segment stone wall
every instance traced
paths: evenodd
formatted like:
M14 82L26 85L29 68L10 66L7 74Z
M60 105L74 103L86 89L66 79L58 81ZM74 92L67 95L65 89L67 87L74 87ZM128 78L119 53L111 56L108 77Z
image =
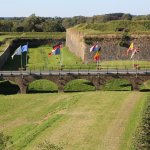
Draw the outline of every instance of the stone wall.
M67 41L66 43L69 48L69 50L76 54L78 57L82 58L82 60L86 62L90 62L94 61L93 58L95 54L95 52L91 52L90 54L90 47L98 42L98 43L101 47L101 60L130 60L131 54L131 52L127 57L126 52L128 48L124 47L121 47L119 43L121 42L122 36L122 35L109 34L107 35L94 35L84 36L84 34L74 29L68 29L67 32L66 37ZM134 59L137 60L150 60L150 35L131 35L129 40L128 42L129 46L131 42L134 42L134 46L140 49L140 53L134 55Z
M83 34L75 29L71 28L72 29L67 29L66 38L66 45L69 49L69 50L75 54L75 55L79 57L83 60L85 60L85 56L86 58L85 53L86 45L85 45L83 36L84 36Z
M10 54L10 46L8 46L5 50L0 56L0 68L4 65L8 58Z

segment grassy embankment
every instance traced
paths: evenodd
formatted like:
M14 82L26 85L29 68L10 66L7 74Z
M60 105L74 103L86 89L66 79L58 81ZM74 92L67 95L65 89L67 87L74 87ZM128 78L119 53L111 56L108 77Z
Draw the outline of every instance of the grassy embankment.
M79 30L83 32L85 32L83 33L87 35L91 35L108 34L122 34L122 32L119 32L115 30L118 28L123 28L128 29L129 34L150 34L150 21L148 20L133 21L125 20L119 20L117 21L111 21L104 23L87 23L78 25L74 27L74 28Z
M96 150L101 149L106 150L113 146L116 150L129 149L132 145L132 139L135 132L136 128L139 124L142 111L148 93L128 92L90 92L86 93L81 93L63 94L65 93L57 94L16 95L6 96L0 96L0 130L4 132L4 134L12 136L13 144L11 149L19 150L24 149L28 150L37 149L38 145L46 140L50 143L57 145L61 145L64 149L68 150L81 149L89 150L94 149Z

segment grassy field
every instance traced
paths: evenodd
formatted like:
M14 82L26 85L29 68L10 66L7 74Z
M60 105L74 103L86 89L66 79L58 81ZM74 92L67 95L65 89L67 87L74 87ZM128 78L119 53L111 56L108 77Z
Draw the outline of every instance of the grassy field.
M0 131L4 131L4 134L12 136L13 144L10 149L19 150L34 150L38 149L39 144L45 141L49 143L63 147L66 150L111 150L126 150L132 148L132 139L140 120L141 113L148 93L132 92L88 92L84 93L75 93L43 94L39 94L31 95L33 94L22 95L0 96Z

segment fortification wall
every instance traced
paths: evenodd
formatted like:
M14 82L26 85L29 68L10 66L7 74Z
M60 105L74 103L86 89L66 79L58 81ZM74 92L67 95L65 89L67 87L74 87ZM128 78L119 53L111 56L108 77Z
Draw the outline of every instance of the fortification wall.
M66 45L69 49L69 50L75 54L75 55L79 57L83 60L85 60L85 56L86 58L85 53L86 45L84 41L84 37L83 39L84 35L83 34L75 29L71 28L72 29L67 29L66 36Z
M0 56L0 68L4 65L8 58L10 54L10 47L12 46L8 46L5 50Z
M130 53L129 56L126 55L127 47L124 47L120 46L120 43L122 39L122 35L111 34L107 35L94 35L84 36L84 34L79 32L79 31L71 29L68 29L66 35L67 43L66 43L69 48L69 50L76 54L77 56L82 58L82 60L86 62L90 62L94 61L93 58L95 54L95 52L91 52L90 54L90 47L98 42L98 43L101 47L101 60L129 60L131 55ZM128 42L129 46L131 42L134 42L134 46L140 50L140 53L135 55L134 54L134 59L137 60L150 60L150 35L131 35L129 40Z

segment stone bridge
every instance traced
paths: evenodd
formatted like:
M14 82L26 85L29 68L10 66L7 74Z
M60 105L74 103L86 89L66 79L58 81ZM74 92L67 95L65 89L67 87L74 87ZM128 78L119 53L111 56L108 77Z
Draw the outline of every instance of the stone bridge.
M60 91L64 91L64 86L70 81L76 79L85 79L91 81L96 88L96 90L100 90L103 85L108 81L114 79L124 79L128 80L131 85L133 91L138 91L141 84L148 80L150 80L150 74L141 74L137 75L133 74L98 74L92 75L94 74L88 74L84 75L79 73L80 74L75 74L69 73L65 75L57 74L59 75L51 75L53 74L47 75L38 75L34 74L26 75L4 75L6 76L1 75L0 78L2 80L7 80L12 81L18 85L20 89L20 93L26 93L27 88L30 83L36 80L42 79L46 79L51 81L58 85L59 92Z

